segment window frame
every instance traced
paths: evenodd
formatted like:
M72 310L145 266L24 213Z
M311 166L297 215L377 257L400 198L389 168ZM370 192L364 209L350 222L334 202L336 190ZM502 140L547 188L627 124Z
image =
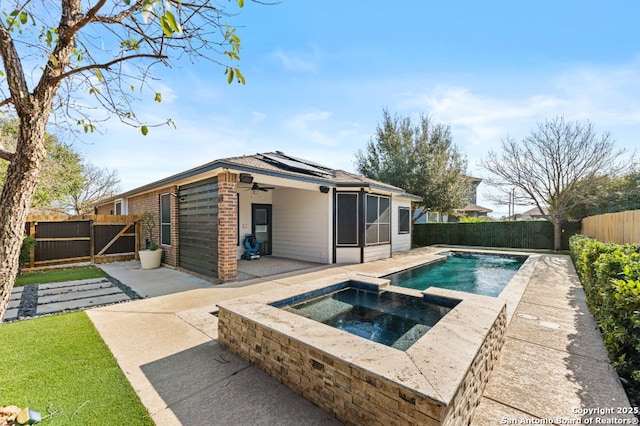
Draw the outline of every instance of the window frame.
M358 247L360 244L360 220L359 193L355 192L336 192L335 217L336 226L335 235L336 247ZM341 224L340 197L355 197L355 209L353 212L356 221L349 221L349 225L355 222L355 240L351 240L347 242L341 242L341 236L340 232Z
M398 206L398 234L411 234L411 208L404 206ZM402 226L405 224L405 220L406 222L406 226ZM406 215L406 219L405 218Z
M366 194L365 207L365 245L369 246L378 245L386 245L391 243L391 212L392 206L390 197L385 195L375 194ZM376 198L375 217L373 222L370 221L370 199ZM369 240L370 230L374 229L376 230L376 235L375 242ZM381 239L380 237L382 228L387 228L386 239ZM384 199L388 203L385 210L381 210L382 203L380 201ZM387 221L381 221L381 218L386 210Z
M171 212L172 208L171 203L171 193L163 193L165 194L160 194L159 198L160 234L160 243L162 246L171 247L171 230L172 226L171 221ZM168 203L167 206L168 222L165 222L164 212L165 214L164 203ZM165 243L165 236L167 237L169 243Z

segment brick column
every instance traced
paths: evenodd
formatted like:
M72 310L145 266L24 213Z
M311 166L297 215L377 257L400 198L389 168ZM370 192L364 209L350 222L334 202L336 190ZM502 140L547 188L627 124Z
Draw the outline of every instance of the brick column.
M238 175L227 172L218 175L218 278L224 282L237 280L237 181Z

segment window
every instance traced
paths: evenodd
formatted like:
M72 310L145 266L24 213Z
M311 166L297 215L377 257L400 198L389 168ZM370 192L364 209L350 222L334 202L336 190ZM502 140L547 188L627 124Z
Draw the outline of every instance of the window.
M367 194L366 203L366 228L365 232L366 236L366 244L369 245L373 244L386 243L390 242L390 199L387 197Z
M115 201L115 215L121 215L122 213L122 200L119 200Z
M411 229L410 212L410 207L399 207L398 222L398 232L401 234L406 234L410 233Z
M171 219L170 194L162 194L160 197L160 219L161 225L160 229L161 233L161 244L167 246L171 245Z
M338 245L343 245L358 246L358 194L352 193L337 193L336 211L337 233L336 240Z

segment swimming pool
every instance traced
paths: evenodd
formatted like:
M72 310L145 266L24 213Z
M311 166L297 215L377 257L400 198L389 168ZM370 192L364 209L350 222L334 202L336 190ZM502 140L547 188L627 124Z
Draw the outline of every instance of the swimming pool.
M447 257L443 260L427 264L383 277L391 280L392 285L420 290L424 290L430 287L436 287L467 292L482 295L497 297L528 257L524 255L516 255L453 251L441 253Z

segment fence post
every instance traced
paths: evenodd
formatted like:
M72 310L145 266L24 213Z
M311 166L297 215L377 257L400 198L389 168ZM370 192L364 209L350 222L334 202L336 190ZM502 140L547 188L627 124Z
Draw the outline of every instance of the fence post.
M30 252L29 265L30 269L35 267L35 253L37 245L37 243L36 243ZM37 222L33 221L35 222L29 222L29 233L30 237L35 239L36 237L36 226Z
M90 225L89 231L90 245L90 262L93 266L95 263L95 242L94 223L94 219L90 219L89 223Z

